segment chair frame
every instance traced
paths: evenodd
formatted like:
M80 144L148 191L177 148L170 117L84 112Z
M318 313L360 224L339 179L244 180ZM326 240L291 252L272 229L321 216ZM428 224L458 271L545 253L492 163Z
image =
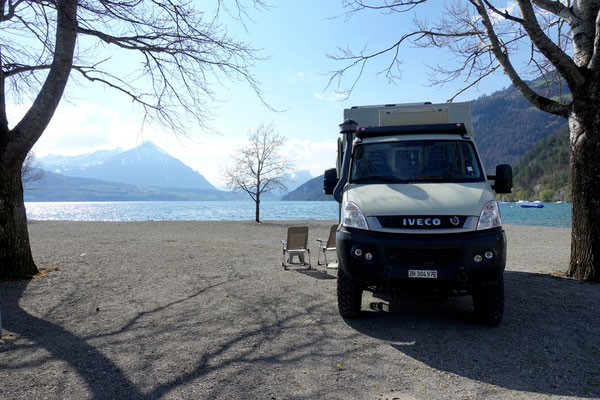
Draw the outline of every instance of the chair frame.
M329 263L327 259L327 251L336 251L336 244L335 239L338 226L337 224L331 226L329 236L327 240L316 238L317 242L319 242L319 248L317 264L319 265L323 265L327 266ZM320 254L323 253L324 261L324 265L320 261Z
M308 270L312 268L310 254L310 250L308 247L308 227L288 227L287 240L280 240L283 246L282 255L282 266L286 271L290 265L297 265L308 266ZM290 249L287 248L288 242L290 242L290 234L306 234L303 247L299 247ZM293 256L298 256L300 263L293 263ZM286 263L286 253L289 257L289 261ZM308 255L308 263L306 263L305 255Z

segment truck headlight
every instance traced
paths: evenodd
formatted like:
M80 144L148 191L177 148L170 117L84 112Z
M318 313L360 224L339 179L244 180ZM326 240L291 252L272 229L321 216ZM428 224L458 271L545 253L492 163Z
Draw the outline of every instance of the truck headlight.
M497 203L494 199L493 201L488 201L483 208L480 215L477 227L477 230L481 230L488 229L501 226L502 224L501 220L500 211Z
M368 230L369 228L365 218L363 214L359 208L355 203L351 202L343 202L342 207L342 222L344 226L349 227L363 229Z

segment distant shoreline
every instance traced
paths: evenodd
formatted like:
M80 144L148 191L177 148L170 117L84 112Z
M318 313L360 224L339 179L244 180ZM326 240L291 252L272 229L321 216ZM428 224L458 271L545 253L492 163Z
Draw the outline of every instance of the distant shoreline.
M137 221L158 220L187 221L253 221L255 217L255 203L249 199L233 201L142 201L120 202L26 202L27 215L32 220L100 221ZM260 219L271 221L302 220L333 220L338 218L339 210L337 201L294 201L262 200L261 204ZM547 203L544 208L527 209L519 207L513 203L500 205L503 225L542 226L569 228L571 224L571 213L569 205Z

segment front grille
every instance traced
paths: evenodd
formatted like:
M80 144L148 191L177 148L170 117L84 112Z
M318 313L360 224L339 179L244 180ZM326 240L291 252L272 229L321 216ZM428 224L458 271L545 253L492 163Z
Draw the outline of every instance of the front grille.
M377 219L383 228L419 229L438 229L459 228L463 227L467 219L467 216L437 215L431 216L378 216Z
M386 258L389 264L399 266L430 267L445 267L458 266L461 259L461 251L457 249L431 249L423 250L401 249L392 249L386 249Z

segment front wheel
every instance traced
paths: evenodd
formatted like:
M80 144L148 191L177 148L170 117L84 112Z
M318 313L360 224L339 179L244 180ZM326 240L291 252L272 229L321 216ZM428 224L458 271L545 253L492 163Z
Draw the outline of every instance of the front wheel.
M337 282L337 294L339 314L344 318L355 318L359 316L361 308L362 296L362 290L359 283L350 279L341 269L338 269Z
M504 285L503 276L500 276L497 281L489 285L479 287L475 289L472 296L475 313L477 318L482 324L495 326L499 325L503 317L504 305Z

